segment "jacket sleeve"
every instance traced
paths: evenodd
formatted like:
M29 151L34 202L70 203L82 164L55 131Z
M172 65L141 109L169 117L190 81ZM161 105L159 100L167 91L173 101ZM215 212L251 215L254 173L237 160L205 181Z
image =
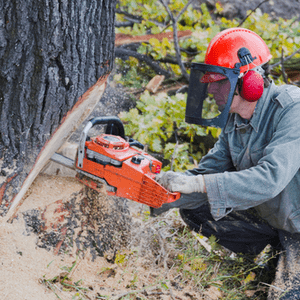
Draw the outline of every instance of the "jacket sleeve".
M229 150L228 145L227 135L222 131L217 142L216 142L214 146L201 160L197 168L195 168L186 172L190 175L208 174L215 173L220 173L226 171L231 171L236 169L233 165L231 157Z
M230 154L229 152L227 139L223 132L220 135L218 140L214 146L201 160L197 168L190 170L186 171L185 174L190 176L202 174L218 173L219 172L230 171L234 169ZM182 194L181 197L182 201L194 203L193 199L197 199L199 201L194 206L190 206L189 209L193 209L207 202L208 198L206 193L192 193L190 194Z
M262 158L258 161L257 165L245 170L207 175L204 175L208 198L211 208L211 213L216 220L220 219L233 210L242 210L257 206L275 197L281 193L293 178L299 170L300 166L300 123L299 119L300 111L300 101L293 103L282 109L278 115L277 122L271 141L264 149Z

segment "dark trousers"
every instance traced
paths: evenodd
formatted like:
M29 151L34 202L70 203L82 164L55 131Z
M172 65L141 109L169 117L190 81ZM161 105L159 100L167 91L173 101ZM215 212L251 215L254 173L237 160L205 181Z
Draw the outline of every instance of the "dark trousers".
M192 210L180 209L180 214L184 221L191 229L208 237L214 235L217 239L219 244L236 253L240 253L252 255L258 255L267 245L271 245L275 249L280 251L276 272L275 279L269 291L268 300L279 299L283 300L292 299L300 299L300 233L294 234L281 230L275 229L259 217L254 209L243 211L232 212L220 220L216 221L212 218L208 204L204 205L199 208Z

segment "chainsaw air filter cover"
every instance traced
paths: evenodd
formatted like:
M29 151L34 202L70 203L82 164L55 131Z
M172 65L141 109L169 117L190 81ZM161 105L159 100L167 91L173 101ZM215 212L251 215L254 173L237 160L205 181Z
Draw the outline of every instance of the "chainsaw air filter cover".
M103 147L112 149L117 150L123 150L129 148L129 143L127 142L122 138L118 136L108 135L104 134L106 135L99 135L95 138L94 142Z

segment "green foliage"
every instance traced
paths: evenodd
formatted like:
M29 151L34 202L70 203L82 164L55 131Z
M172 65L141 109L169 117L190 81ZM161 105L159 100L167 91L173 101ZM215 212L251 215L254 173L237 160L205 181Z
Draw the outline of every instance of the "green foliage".
M137 107L126 113L119 115L126 124L126 134L133 137L141 142L148 145L151 151L162 154L164 158L170 163L164 170L171 168L178 171L192 168L207 152L210 147L204 140L209 137L217 138L220 133L219 129L191 125L184 123L185 97L181 95L172 96L162 93L154 96L145 91L137 103ZM211 39L219 32L224 29L239 26L240 20L228 20L221 16L223 7L217 2L214 17L208 10L204 2L199 9L194 9L191 4L181 15L176 25L179 31L191 30L191 35L179 40L180 48L187 50L181 52L182 61L186 64L188 74L190 61L203 62L206 50ZM271 63L279 61L282 55L286 57L300 48L300 30L299 21L281 19L275 20L257 10L253 13L248 12L249 16L241 26L255 32L263 38L270 50L273 57ZM173 30L170 18L166 10L159 1L134 0L136 1L123 0L118 3L118 8L141 18L141 23L128 28L117 28L116 33L128 33L132 35L156 34ZM153 60L160 61L160 66L170 72L173 80L182 80L181 71L178 64L165 61L175 61L175 50L173 42L165 38L161 40L152 37L148 42L142 43L138 49L139 53L150 56ZM122 84L126 87L143 89L155 73L149 66L141 63L136 59L130 58L127 62L116 61L120 72L115 78L117 82ZM170 0L168 5L174 16L178 15L188 2L188 0L179 1ZM273 69L273 78L277 84L283 84L280 65ZM212 118L216 113L212 107L204 107L207 118ZM117 14L117 20L125 21L124 14ZM299 53L294 57L299 57Z
M131 136L139 141L143 144L147 144L150 151L163 154L165 159L172 162L173 169L181 171L194 167L194 160L198 162L199 160L207 151L202 145L196 143L197 137L210 135L210 132L217 135L216 131L212 128L207 129L203 127L190 124L183 122L185 115L186 94L177 94L174 96L169 96L165 93L160 93L156 95L152 95L146 90L137 102L136 107L128 112L122 112L119 116L125 124L125 129L126 135ZM170 169L170 165L167 165L164 170ZM197 150L193 149L196 144Z
M189 54L182 52L182 58L187 62L193 61L202 62L204 59L205 53L210 40L219 32L224 29L238 26L241 20L227 20L225 17L213 18L205 4L201 4L201 10L194 9L191 4L181 16L177 24L177 30L192 30L192 36L179 40L180 47L189 51ZM281 58L282 54L286 57L300 48L300 28L299 23L296 19L286 20L280 18L276 21L267 14L262 14L259 8L254 13L250 14L241 27L247 28L255 32L263 38L270 50L274 60ZM119 8L142 18L142 22L131 27L123 28L117 28L115 32L124 33L128 33L132 35L143 35L146 33L151 33L155 34L167 31L172 31L170 19L166 10L159 1L148 1L140 0L132 1L122 0L119 4ZM154 38L148 43L143 43L138 50L140 53L149 55L156 60L169 57L174 57L175 53L173 43L169 41L160 41ZM188 0L179 1L171 0L168 6L175 16L179 13L188 2ZM175 77L181 74L178 65L169 63L161 65L169 70L172 70ZM222 12L222 6L217 2L215 12L217 16ZM124 20L124 15L117 13L117 19ZM282 83L282 77L276 77L277 83ZM298 53L296 57L300 56Z
M114 81L115 81L129 88L133 88L137 89L145 87L149 80L157 74L154 71L144 63L140 63L136 58L131 57L125 62L118 58L117 57L115 61L118 69L118 73L114 77Z
M122 254L118 252L116 255L115 260L115 264L119 264L120 265L124 264L127 258L127 255L126 254Z

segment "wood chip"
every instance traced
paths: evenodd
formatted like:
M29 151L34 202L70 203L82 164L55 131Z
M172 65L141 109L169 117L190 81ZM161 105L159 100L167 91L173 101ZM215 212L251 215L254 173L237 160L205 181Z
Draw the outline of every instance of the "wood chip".
M159 87L162 83L164 81L165 77L164 75L156 75L156 76L152 78L148 84L147 83L146 89L152 93L156 93L156 91L157 91Z

